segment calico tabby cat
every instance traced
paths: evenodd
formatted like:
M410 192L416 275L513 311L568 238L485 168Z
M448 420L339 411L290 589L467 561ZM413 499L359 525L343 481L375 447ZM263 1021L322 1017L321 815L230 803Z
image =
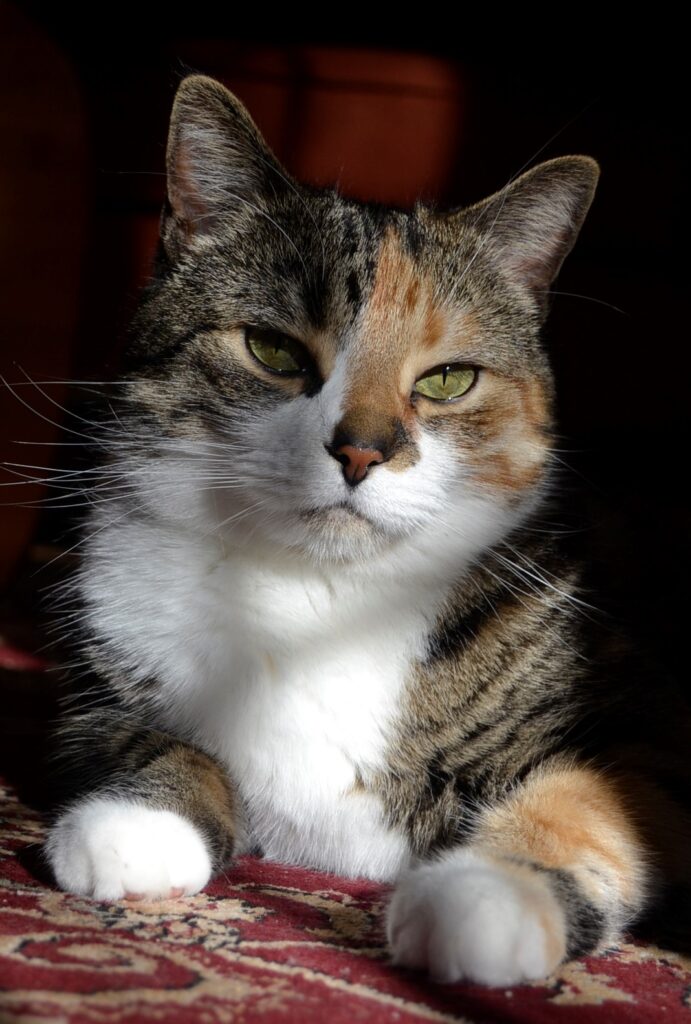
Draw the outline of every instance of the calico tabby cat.
M61 730L61 761L71 795L53 821L45 849L60 887L101 900L192 894L242 852L395 883L386 921L393 960L445 979L509 984L545 976L562 961L606 944L686 878L689 818L681 797L689 730L673 686L647 673L611 628L602 628L584 603L580 572L544 527L544 509L552 494L553 380L540 336L551 284L578 233L595 192L599 165L587 156L566 156L541 163L474 207L443 212L419 203L411 212L354 201L294 182L273 156L243 105L219 83L196 74L182 81L173 108L167 155L168 190L155 273L137 313L128 367L98 441L107 456L85 535L83 563L74 585L84 674Z

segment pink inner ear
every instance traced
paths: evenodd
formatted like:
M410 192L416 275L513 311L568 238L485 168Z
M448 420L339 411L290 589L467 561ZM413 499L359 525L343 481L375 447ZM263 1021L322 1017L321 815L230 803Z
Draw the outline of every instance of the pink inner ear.
M175 150L175 161L172 171L169 171L168 186L168 193L172 209L176 217L185 227L186 234L192 235L210 215L209 205L204 201L196 179L197 170L190 152L189 145L180 140Z
M515 250L509 249L507 262L512 276L536 292L545 291L556 276L566 252L570 232L565 228L552 232L549 238L544 241L540 248L536 243L534 247L517 246Z

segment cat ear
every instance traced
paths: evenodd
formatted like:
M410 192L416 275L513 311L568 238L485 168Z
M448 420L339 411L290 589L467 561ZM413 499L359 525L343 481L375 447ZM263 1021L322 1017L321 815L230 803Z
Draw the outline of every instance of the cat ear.
M163 217L161 233L164 246L176 248L193 236L213 234L221 220L245 210L261 207L263 196L279 190L288 176L273 155L244 105L218 81L202 75L191 75L182 81L175 97L171 116L166 156L167 170L168 204Z
M460 212L464 225L470 224L480 233L482 249L497 260L512 279L532 291L539 307L546 306L547 292L577 237L593 198L600 172L599 164L592 157L577 155L560 157L539 164L488 198Z

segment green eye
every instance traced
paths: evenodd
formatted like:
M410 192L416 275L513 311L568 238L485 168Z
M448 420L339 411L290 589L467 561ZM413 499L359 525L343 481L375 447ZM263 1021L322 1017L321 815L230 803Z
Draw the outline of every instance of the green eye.
M477 371L474 367L449 365L437 368L417 381L415 385L415 392L436 401L447 401L461 396L470 390L477 377Z
M278 331L250 327L246 327L245 332L246 344L253 356L264 366L276 373L288 375L302 374L308 370L311 364L311 359L305 348L297 341Z

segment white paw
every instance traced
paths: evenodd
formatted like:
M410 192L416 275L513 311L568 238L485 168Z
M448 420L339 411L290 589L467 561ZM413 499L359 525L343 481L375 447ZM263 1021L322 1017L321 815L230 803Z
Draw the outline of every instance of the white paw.
M202 837L192 824L173 812L148 808L133 801L105 796L88 798L77 803L63 814L49 832L46 844L46 853L59 887L69 891L101 900L128 898L162 898L197 892L208 882L211 874L211 861Z
M413 868L403 875L393 895L387 913L387 933L394 961L402 966L424 968L439 981L452 982L464 979L495 986L506 986L544 977L551 973L566 956L566 925L563 911L543 878L529 868L487 857L468 849L451 850L443 859Z

